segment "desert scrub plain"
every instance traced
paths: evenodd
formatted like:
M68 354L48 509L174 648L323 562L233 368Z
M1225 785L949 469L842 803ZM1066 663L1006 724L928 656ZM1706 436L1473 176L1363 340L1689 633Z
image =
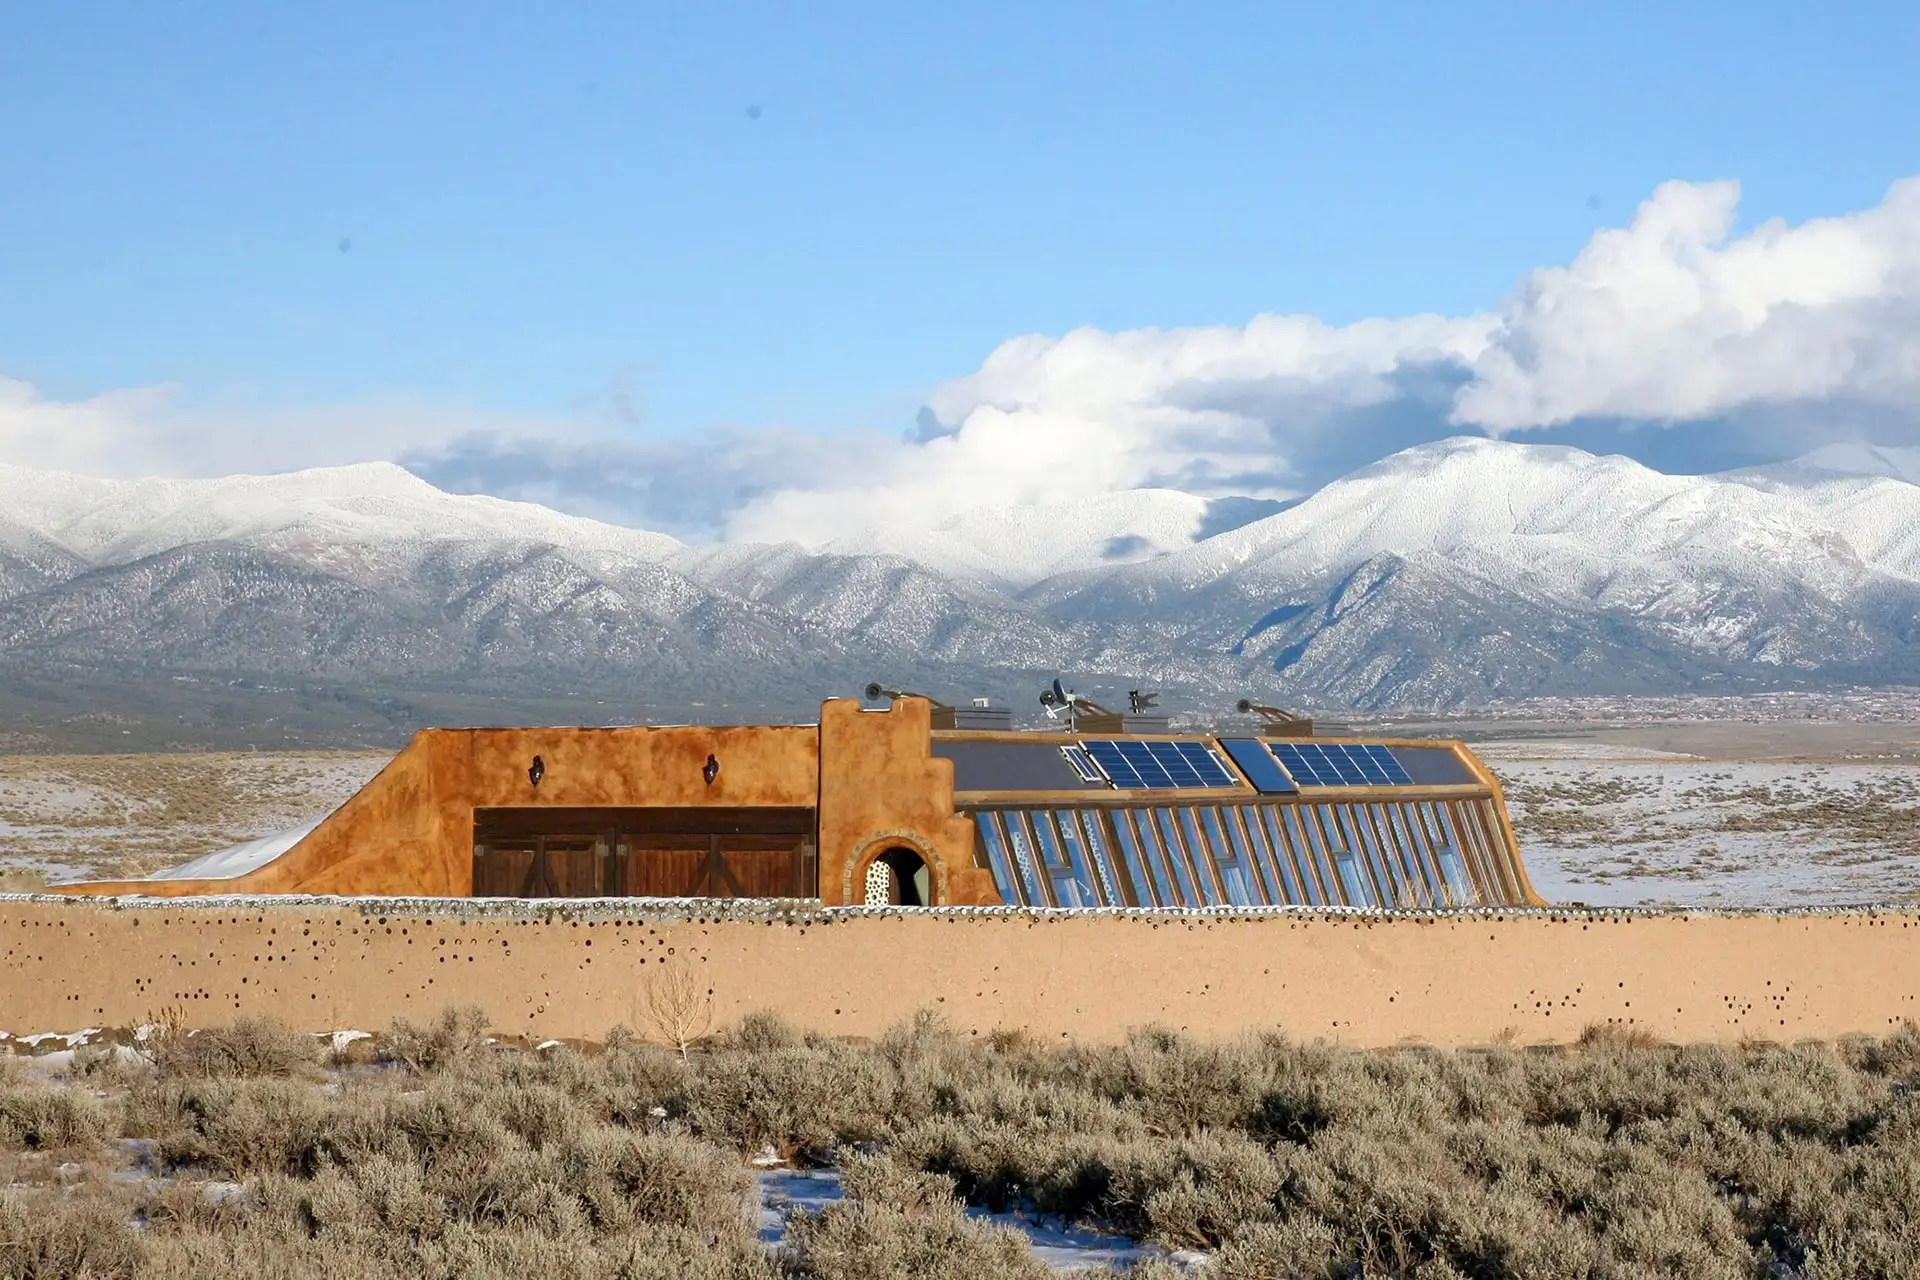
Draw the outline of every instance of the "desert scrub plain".
M390 754L345 752L281 753L246 753L0 756L0 891L29 891L50 879L132 877L168 868L221 848L311 821L337 807L385 765Z
M532 1049L492 1041L477 1010L450 1010L429 1028L405 1024L341 1047L255 1019L192 1035L161 1028L133 1047L82 1049L55 1077L12 1058L0 1092L0 1277L481 1277L996 1278L1046 1275L1023 1235L962 1212L1017 1204L1205 1254L1188 1265L1149 1260L1128 1273L1142 1280L1200 1277L1910 1277L1920 1273L1920 1031L1828 1044L1669 1047L1594 1030L1570 1047L1362 1052L1268 1034L1212 1043L1146 1029L1118 1045L1040 1044L1019 1033L964 1039L927 1014L867 1044L801 1035L762 1014L681 1053L614 1031L603 1044ZM789 1220L782 1245L764 1245L750 1216L753 1156L838 1167L847 1198Z
M1487 761L1501 779L1524 859L1536 889L1550 900L1626 906L1674 904L1761 907L1913 902L1920 899L1920 766L1912 763L1755 763L1673 758L1560 759L1526 757L1531 744L1494 744L1486 748Z

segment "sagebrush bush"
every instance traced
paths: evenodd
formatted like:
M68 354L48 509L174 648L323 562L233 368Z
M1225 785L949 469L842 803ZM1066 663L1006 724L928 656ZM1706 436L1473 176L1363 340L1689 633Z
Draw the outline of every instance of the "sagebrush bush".
M310 1076L316 1073L320 1058L320 1043L313 1035L297 1032L270 1018L243 1017L224 1027L195 1031L164 1026L147 1040L147 1053L161 1075L183 1078Z
M61 1274L217 1276L273 1275L698 1277L1037 1276L1025 1239L967 1217L966 1205L1055 1213L1174 1247L1209 1249L1208 1277L1831 1277L1920 1275L1920 1031L1820 1044L1677 1048L1602 1029L1563 1049L1359 1052L1267 1034L1211 1042L1150 1028L1112 1045L1042 1045L1022 1033L962 1038L931 1014L913 1018L864 1046L796 1032L772 1015L752 1016L686 1055L616 1032L599 1053L491 1046L478 1010L457 1010L424 1027L399 1022L366 1064L318 1074L316 1041L261 1022L166 1040L151 1071L77 1073L66 1082L0 1079L0 1150L25 1176L0 1218L0 1277ZM768 1147L801 1161L841 1165L846 1202L792 1222L787 1251L771 1255L755 1241L746 1158ZM61 1159L109 1159L114 1136L149 1139L143 1158L178 1181L117 1188L90 1174L63 1185L49 1173ZM192 1184L208 1178L241 1184L223 1200Z
M487 1048L489 1020L484 1010L472 1005L456 1005L444 1009L430 1025L422 1026L404 1018L394 1018L386 1035L385 1043L388 1059L417 1072L423 1072L471 1060Z
M61 1089L22 1081L10 1084L0 1082L0 1149L19 1148L40 1151L96 1146L112 1134L116 1117L93 1097L71 1089Z
M0 1280L72 1280L75 1276L97 1280L119 1280L142 1275L143 1251L132 1223L112 1200L92 1197L39 1197L29 1203L0 1193Z
M819 1213L794 1219L789 1225L788 1275L809 1280L872 1280L879 1277L910 1277L928 1280L1041 1280L1052 1273L1034 1257L1024 1236L1015 1230L968 1220L950 1178L912 1172L890 1160L847 1151L841 1161L846 1198Z

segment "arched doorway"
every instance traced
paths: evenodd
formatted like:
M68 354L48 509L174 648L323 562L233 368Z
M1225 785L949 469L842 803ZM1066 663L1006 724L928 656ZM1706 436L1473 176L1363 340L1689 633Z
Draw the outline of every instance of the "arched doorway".
M866 876L864 902L870 906L929 906L932 896L930 871L921 855L906 847L893 847L878 855L869 866Z

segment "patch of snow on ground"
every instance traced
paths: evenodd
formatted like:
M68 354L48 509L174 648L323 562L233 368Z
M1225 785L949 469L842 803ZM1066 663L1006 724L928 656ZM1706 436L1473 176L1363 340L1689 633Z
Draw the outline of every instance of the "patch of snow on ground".
M1018 1212L995 1213L970 1206L966 1211L968 1217L1021 1231L1032 1243L1035 1255L1053 1270L1066 1272L1130 1266L1151 1259L1169 1259L1186 1266L1196 1265L1204 1256L1197 1253L1174 1253L1129 1238L1084 1227L1071 1226L1059 1219ZM758 1174L758 1237L768 1249L784 1242L787 1216L794 1212L816 1213L844 1198L838 1170L772 1170Z

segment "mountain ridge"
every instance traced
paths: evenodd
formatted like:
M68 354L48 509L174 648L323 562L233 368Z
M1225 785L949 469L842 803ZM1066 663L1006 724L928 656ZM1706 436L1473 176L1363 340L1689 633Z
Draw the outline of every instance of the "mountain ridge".
M1217 500L1150 489L1024 508L984 507L930 528L861 529L813 551L794 544L697 544L492 497L448 494L389 464L212 480L105 481L0 466L0 668L93 670L131 681L142 672L332 681L366 690L445 681L518 707L605 689L653 706L719 689L741 706L790 706L867 682L1026 699L1038 675L1065 672L1090 691L1149 682L1203 705L1249 693L1308 706L1443 708L1544 693L1727 691L1841 683L1920 683L1920 484L1804 462L1710 476L1669 476L1627 459L1556 446L1462 437L1400 451L1290 504L1247 502L1221 522Z

